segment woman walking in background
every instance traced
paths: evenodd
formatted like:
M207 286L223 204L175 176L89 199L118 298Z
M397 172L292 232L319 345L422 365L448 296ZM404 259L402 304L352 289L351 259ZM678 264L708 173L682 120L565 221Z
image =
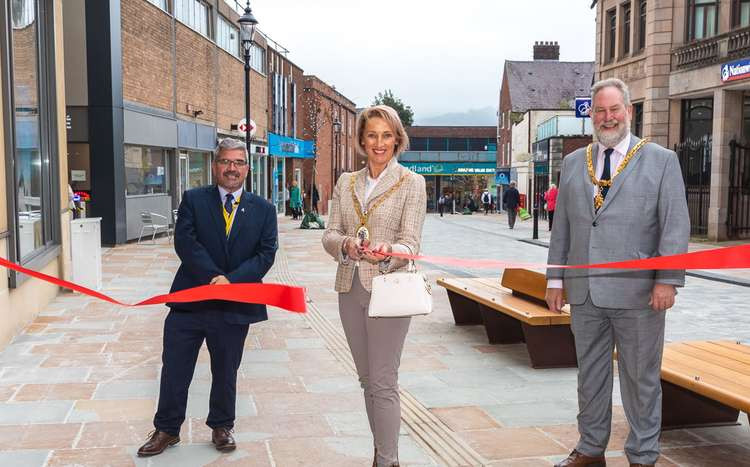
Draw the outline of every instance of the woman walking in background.
M553 230L552 229L554 213L556 205L558 190L555 184L550 184L549 188L544 195L544 199L546 203L546 207L548 214L548 221L549 231Z
M401 354L411 318L368 318L368 310L373 276L406 268L408 261L384 255L391 252L418 254L425 215L426 194L424 177L409 170L397 162L397 156L408 147L408 137L396 112L390 107L379 105L364 110L356 121L356 149L367 158L367 166L358 172L342 174L334 190L330 222L322 240L324 248L339 263L336 276L335 289L339 294L339 311L342 323L364 393L366 409L375 447L373 466L398 466L398 441L400 425L400 399L398 391L398 372Z
M301 191L298 185L296 180L292 180L292 185L290 189L290 209L292 213L292 218L296 220L300 217L302 208L302 202Z

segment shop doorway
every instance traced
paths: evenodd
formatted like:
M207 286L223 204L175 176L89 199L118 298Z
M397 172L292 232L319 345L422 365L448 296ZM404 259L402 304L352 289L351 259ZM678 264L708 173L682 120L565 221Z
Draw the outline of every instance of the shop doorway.
M690 139L677 144L674 149L678 156L685 186L688 207L691 224L691 234L703 236L707 234L708 228L708 212L710 200L711 159L712 149L712 138L709 134L697 139Z
M727 224L727 234L730 239L745 239L750 238L750 146L741 145L735 140L730 142L730 161L728 211Z

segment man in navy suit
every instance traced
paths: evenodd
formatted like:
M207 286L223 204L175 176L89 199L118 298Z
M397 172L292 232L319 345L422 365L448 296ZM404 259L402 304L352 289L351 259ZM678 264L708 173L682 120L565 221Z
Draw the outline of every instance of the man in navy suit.
M171 292L208 284L222 284L260 282L273 264L277 245L277 221L274 206L263 199L242 190L248 171L248 155L246 145L240 141L228 138L221 141L213 153L212 172L216 185L197 188L186 191L180 204L175 232L175 249L182 262L171 287ZM163 364L158 408L154 418L155 429L148 440L137 452L142 457L160 454L168 447L178 443L180 427L185 418L188 392L200 348L205 340L210 356L212 380L207 425L213 430L212 440L217 450L227 452L237 448L232 434L235 419L236 381L249 324L267 320L266 305L215 301L167 304L171 309L165 321L162 358Z

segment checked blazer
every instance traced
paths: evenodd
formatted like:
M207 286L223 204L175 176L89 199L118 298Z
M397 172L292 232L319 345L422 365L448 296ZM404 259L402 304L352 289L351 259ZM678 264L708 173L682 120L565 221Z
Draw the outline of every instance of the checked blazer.
M389 242L393 247L394 251L412 254L419 254L423 223L426 212L425 178L400 165L395 158L390 161L383 175L366 202L367 211L405 175L403 183L380 205L371 212L368 223L371 245L381 242ZM354 237L360 222L354 207L350 189L351 177L355 177L355 192L360 203L364 200L368 170L367 166L360 171L342 174L334 189L331 213L327 230L323 236L322 242L325 250L339 263L336 276L335 288L336 292L347 292L351 289L356 263L343 257L341 250L345 237ZM372 279L380 273L379 265L369 263L363 260L359 262L359 277L363 287L370 292ZM408 262L402 259L392 258L386 272L391 272L406 267Z
M601 208L596 212L593 206L594 186L588 175L585 148L579 149L564 158L560 178L559 188L548 256L549 264L582 264L641 259L687 252L690 229L690 223L681 169L676 153L653 143L647 143L631 160L621 173L616 176ZM563 279L568 301L574 305L582 305L589 294L593 304L598 307L621 309L646 309L654 283L671 284L678 287L684 286L684 270L627 270L547 269L548 279ZM641 140L631 135L630 150ZM597 154L598 144L594 144L592 150L593 158Z

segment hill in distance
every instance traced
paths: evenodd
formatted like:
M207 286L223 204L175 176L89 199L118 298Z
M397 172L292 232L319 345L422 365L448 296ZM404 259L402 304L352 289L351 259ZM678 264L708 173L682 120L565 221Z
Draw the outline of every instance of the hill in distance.
M470 109L464 112L459 112L447 113L438 115L422 117L416 116L415 121L415 125L420 126L497 126L497 120L496 109L492 107L485 107L477 109Z

